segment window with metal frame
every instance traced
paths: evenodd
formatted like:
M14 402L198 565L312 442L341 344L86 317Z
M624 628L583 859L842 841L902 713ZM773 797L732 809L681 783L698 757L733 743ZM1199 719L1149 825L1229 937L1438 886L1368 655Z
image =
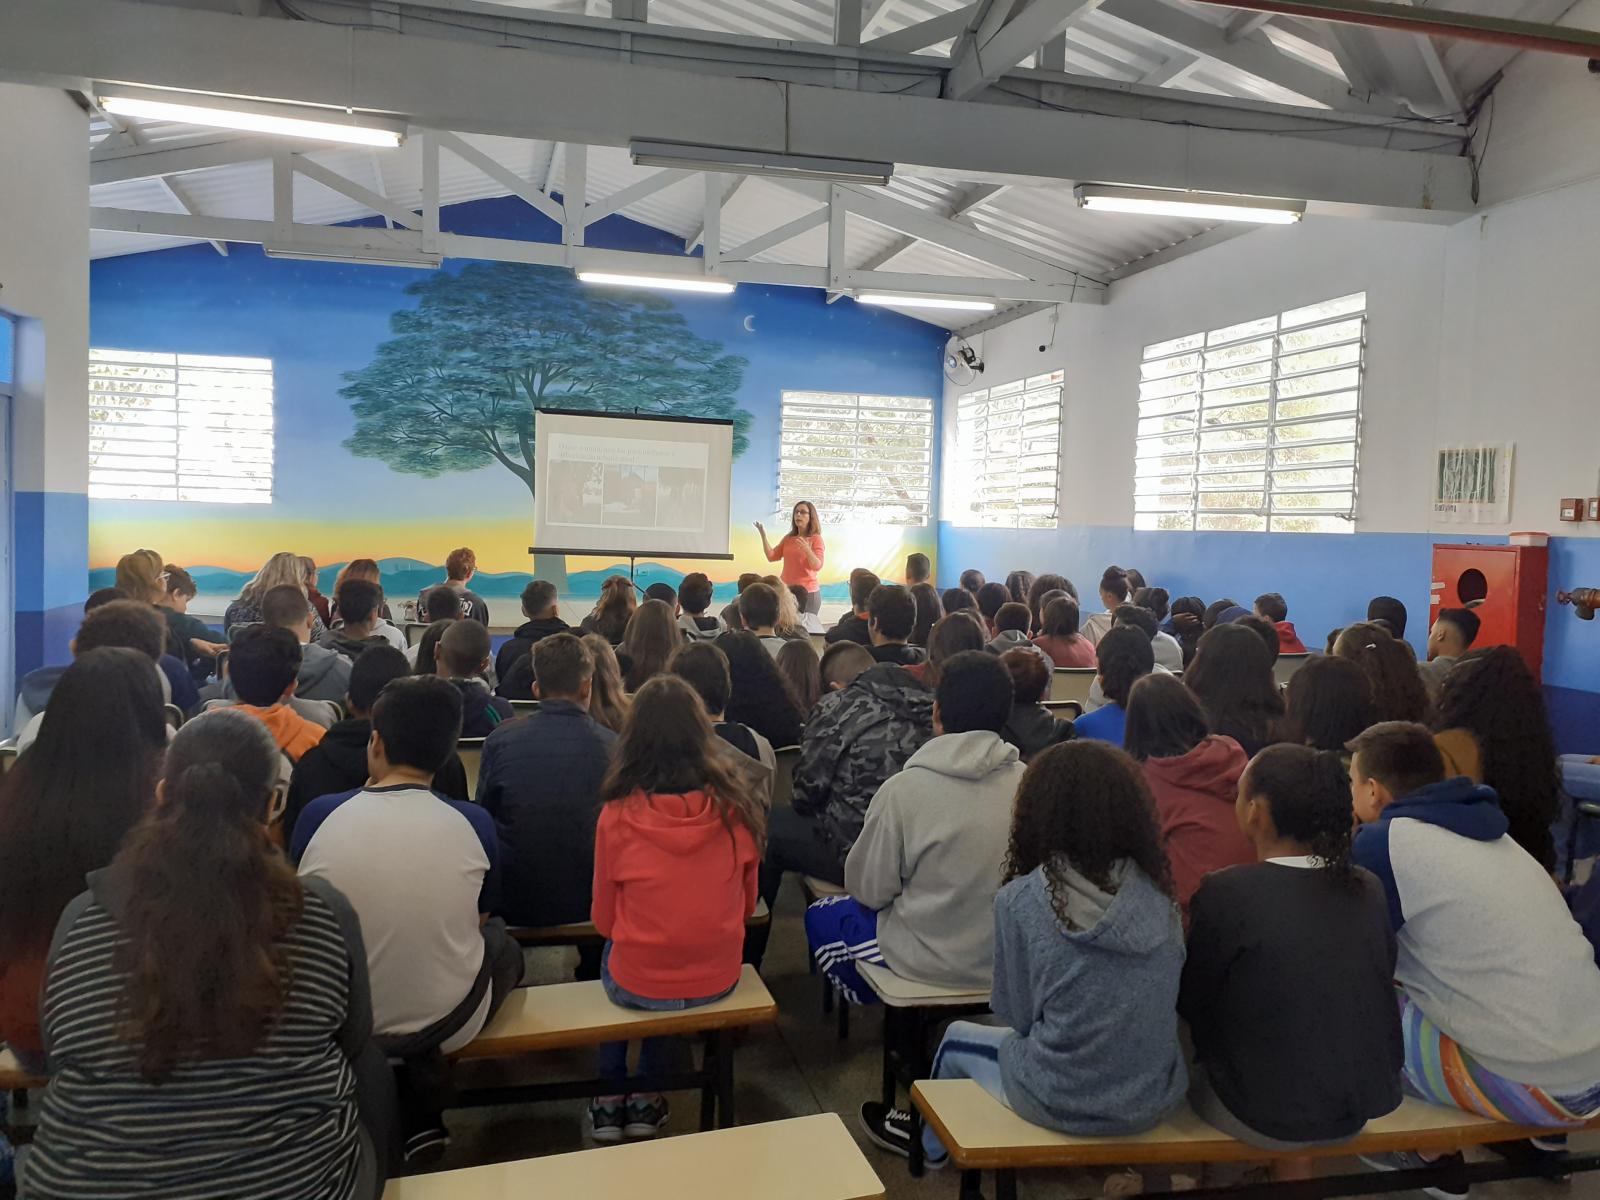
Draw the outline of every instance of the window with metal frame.
M1135 469L1135 529L1345 534L1354 530L1360 444L1360 400L1364 373L1365 293L1357 293L1213 331L1146 346L1141 365Z
M88 494L91 498L253 504L268 504L272 501L274 438L273 367L271 359L90 349L88 388L90 430Z
M777 507L786 512L800 499L814 503L824 524L851 523L899 526L926 526L931 514L933 399L786 390L782 395Z
M1057 371L958 396L956 434L945 480L942 517L958 527L1022 529L1052 529L1057 528L1064 371Z

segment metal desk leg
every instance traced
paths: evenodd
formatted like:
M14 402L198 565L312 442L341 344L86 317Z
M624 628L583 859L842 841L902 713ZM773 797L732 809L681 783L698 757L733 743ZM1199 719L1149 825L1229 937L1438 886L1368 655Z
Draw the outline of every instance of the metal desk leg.
M708 1033L705 1037L702 1061L702 1076L700 1118L700 1128L702 1132L715 1128L716 1082L720 1072L720 1048L716 1034Z
M718 1117L718 1127L730 1128L736 1125L733 1064L734 1060L734 1049L732 1041L732 1030L722 1029L715 1032L714 1039L716 1047L716 1082Z

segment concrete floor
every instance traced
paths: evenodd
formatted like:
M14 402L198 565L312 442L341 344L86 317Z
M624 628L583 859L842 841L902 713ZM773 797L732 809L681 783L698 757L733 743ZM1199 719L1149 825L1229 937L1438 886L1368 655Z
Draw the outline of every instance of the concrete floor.
M753 1032L739 1046L736 1062L738 1119L745 1124L828 1111L840 1113L884 1183L888 1200L954 1200L958 1184L953 1172L931 1173L922 1180L910 1179L904 1160L883 1152L860 1136L855 1112L862 1101L877 1096L881 1072L879 1012L854 1010L849 1041L838 1042L832 1019L821 1016L819 984L807 971L800 893L791 880L780 895L763 975L781 1010L777 1025ZM585 1149L582 1101L565 1101L512 1107L455 1111L447 1116L453 1143L437 1170ZM1531 1180L1474 1187L1474 1200L1560 1200L1564 1197L1600 1199L1600 1172L1560 1185ZM1028 1200L1074 1200L1102 1195L1102 1175L1053 1172L1021 1177L1019 1192ZM528 1079L586 1076L593 1073L593 1056L550 1055L531 1060L516 1076ZM542 983L568 980L576 952L568 950L529 950L530 978ZM673 1094L672 1134L694 1133L698 1124L698 1096L693 1093ZM489 1083L498 1068L486 1063L463 1084ZM1330 1173L1359 1170L1359 1163L1332 1160L1323 1168ZM1575 1141L1574 1149L1600 1149L1600 1136Z

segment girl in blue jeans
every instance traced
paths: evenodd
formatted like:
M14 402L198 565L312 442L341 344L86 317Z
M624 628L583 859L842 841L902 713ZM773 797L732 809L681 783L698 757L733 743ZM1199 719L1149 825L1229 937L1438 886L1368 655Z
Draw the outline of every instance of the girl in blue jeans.
M970 1078L1029 1122L1067 1133L1089 1136L1124 1136L1154 1127L1184 1099L1188 1078L1178 1039L1176 1003L1184 955L1183 931L1148 792L1138 765L1123 751L1096 741L1076 741L1053 747L1032 761L1018 788L1004 882L995 901L995 964L991 1007L1004 1028L957 1021L947 1031L934 1060L933 1078ZM929 1166L941 1165L948 1155L930 1126L924 1127L924 1148Z
M699 694L677 675L660 675L646 682L635 697L601 789L603 805L596 826L592 921L606 941L600 973L608 999L621 1007L649 1011L678 1011L711 1003L733 992L740 978L745 919L758 903L757 876L765 834L766 809L755 786L724 753ZM659 1092L628 1090L627 1042L603 1044L599 1071L616 1089L590 1102L590 1133L598 1143L656 1135L668 1122L667 1104ZM669 1037L643 1041L638 1070L647 1081L667 1073ZM699 645L678 650L703 655L710 647Z

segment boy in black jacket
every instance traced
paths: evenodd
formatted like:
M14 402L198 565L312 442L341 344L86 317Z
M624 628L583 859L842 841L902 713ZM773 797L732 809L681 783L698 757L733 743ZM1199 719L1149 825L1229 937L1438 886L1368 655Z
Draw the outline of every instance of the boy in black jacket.
M285 844L289 843L300 812L315 799L361 787L368 779L367 747L372 733L370 711L383 687L392 680L412 674L403 653L391 646L375 647L362 654L352 666L349 688L344 704L349 716L330 727L320 743L306 752L294 767L282 826ZM465 770L455 754L434 777L434 789L450 799L469 800Z

